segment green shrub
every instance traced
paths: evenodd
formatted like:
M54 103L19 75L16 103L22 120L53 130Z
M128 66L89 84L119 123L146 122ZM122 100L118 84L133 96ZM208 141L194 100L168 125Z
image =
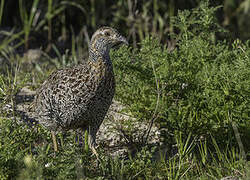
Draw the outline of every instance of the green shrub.
M165 46L160 44L158 40L149 37L142 41L140 49L121 48L120 50L113 53L113 57L117 80L117 91L116 98L125 103L138 119L142 121L149 121L153 116L156 111L156 120L164 131L164 142L169 142L171 136L176 130L182 132L187 135L191 132L197 136L212 134L222 140L218 143L223 143L225 135L235 140L232 128L232 122L236 123L238 127L246 127L249 131L250 97L250 64L249 55L250 53L249 42L244 43L236 42L231 45L224 41L214 42L213 35L218 32L222 32L225 30L219 28L213 17L217 8L208 7L206 4L193 11L183 11L175 18L176 26L180 32L177 37L177 46L173 52L169 52ZM242 135L246 139L246 133Z

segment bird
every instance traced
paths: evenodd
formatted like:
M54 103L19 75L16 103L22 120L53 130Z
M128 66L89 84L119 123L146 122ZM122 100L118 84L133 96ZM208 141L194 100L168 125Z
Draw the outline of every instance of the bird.
M90 148L95 155L98 155L96 149L96 134L105 117L114 97L115 89L115 80L112 62L109 53L111 48L119 47L124 44L128 46L128 41L114 28L105 26L98 29L92 36L89 46L89 55L86 60L82 59L82 62L75 66L57 70L48 77L38 89L31 107L36 115L37 122L51 131L54 148L54 151L58 151L56 140L55 132L81 129L88 132L88 144Z

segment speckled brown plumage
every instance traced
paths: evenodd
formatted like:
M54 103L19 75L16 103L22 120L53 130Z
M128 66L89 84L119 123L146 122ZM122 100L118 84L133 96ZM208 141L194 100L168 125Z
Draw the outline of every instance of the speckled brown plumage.
M38 90L33 105L34 110L37 115L38 122L53 131L74 129L78 129L78 128L89 131L89 145L94 151L96 134L111 104L115 90L115 81L112 64L109 54L110 49L123 43L127 44L127 40L114 29L109 27L102 27L95 32L91 39L89 50L89 57L85 64L83 63L70 68L59 70L51 74Z

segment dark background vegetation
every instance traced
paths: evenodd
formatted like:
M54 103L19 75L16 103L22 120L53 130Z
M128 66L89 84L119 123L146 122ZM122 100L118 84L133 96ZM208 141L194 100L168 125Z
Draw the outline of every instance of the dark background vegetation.
M65 41L70 41L72 35L78 34L82 31L87 31L90 35L99 27L103 25L108 25L118 28L122 34L127 34L130 42L135 46L137 42L143 39L148 35L153 35L159 38L165 44L169 38L169 34L175 31L170 19L177 14L179 10L191 9L197 7L201 1L199 0L140 0L125 0L111 1L101 0L97 1L93 0L85 1L81 0L71 1L56 0L52 1L40 1L38 5L35 9L35 16L31 26L31 33L36 34L34 38L29 38L30 43L34 40L37 47L46 47L49 43L61 41L66 46ZM250 36L249 28L250 24L249 17L250 19L249 10L250 4L248 0L210 0L211 6L221 6L216 13L219 24L230 32L230 36L217 35L220 38L248 40ZM20 14L20 5L29 16L34 1L24 0L9 0L4 2L1 23L1 28L7 28L11 29L14 27L18 30L22 29L24 25L24 18ZM45 20L46 22L38 27L40 20Z

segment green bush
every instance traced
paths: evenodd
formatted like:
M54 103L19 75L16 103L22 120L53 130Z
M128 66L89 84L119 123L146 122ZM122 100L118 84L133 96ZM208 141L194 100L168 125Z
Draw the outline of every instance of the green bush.
M116 97L121 101L128 106L129 110L132 111L137 118L143 121L150 121L156 112L156 120L164 131L164 142L169 142L171 136L176 130L182 132L187 135L191 132L196 135L201 136L212 134L223 141L225 135L235 140L232 128L232 122L236 123L238 127L247 127L249 131L250 97L250 62L249 57L250 53L249 42L243 43L236 41L231 45L224 41L216 41L212 38L216 32L225 32L214 20L214 13L217 8L208 7L206 4L193 11L186 11L180 12L174 20L176 28L178 28L180 32L177 37L177 46L173 52L169 52L165 46L160 44L158 40L150 37L146 38L141 44L139 49L121 48L120 50L113 53L113 57L117 80L117 92ZM246 132L242 135L246 139ZM245 131L240 128L240 133Z

